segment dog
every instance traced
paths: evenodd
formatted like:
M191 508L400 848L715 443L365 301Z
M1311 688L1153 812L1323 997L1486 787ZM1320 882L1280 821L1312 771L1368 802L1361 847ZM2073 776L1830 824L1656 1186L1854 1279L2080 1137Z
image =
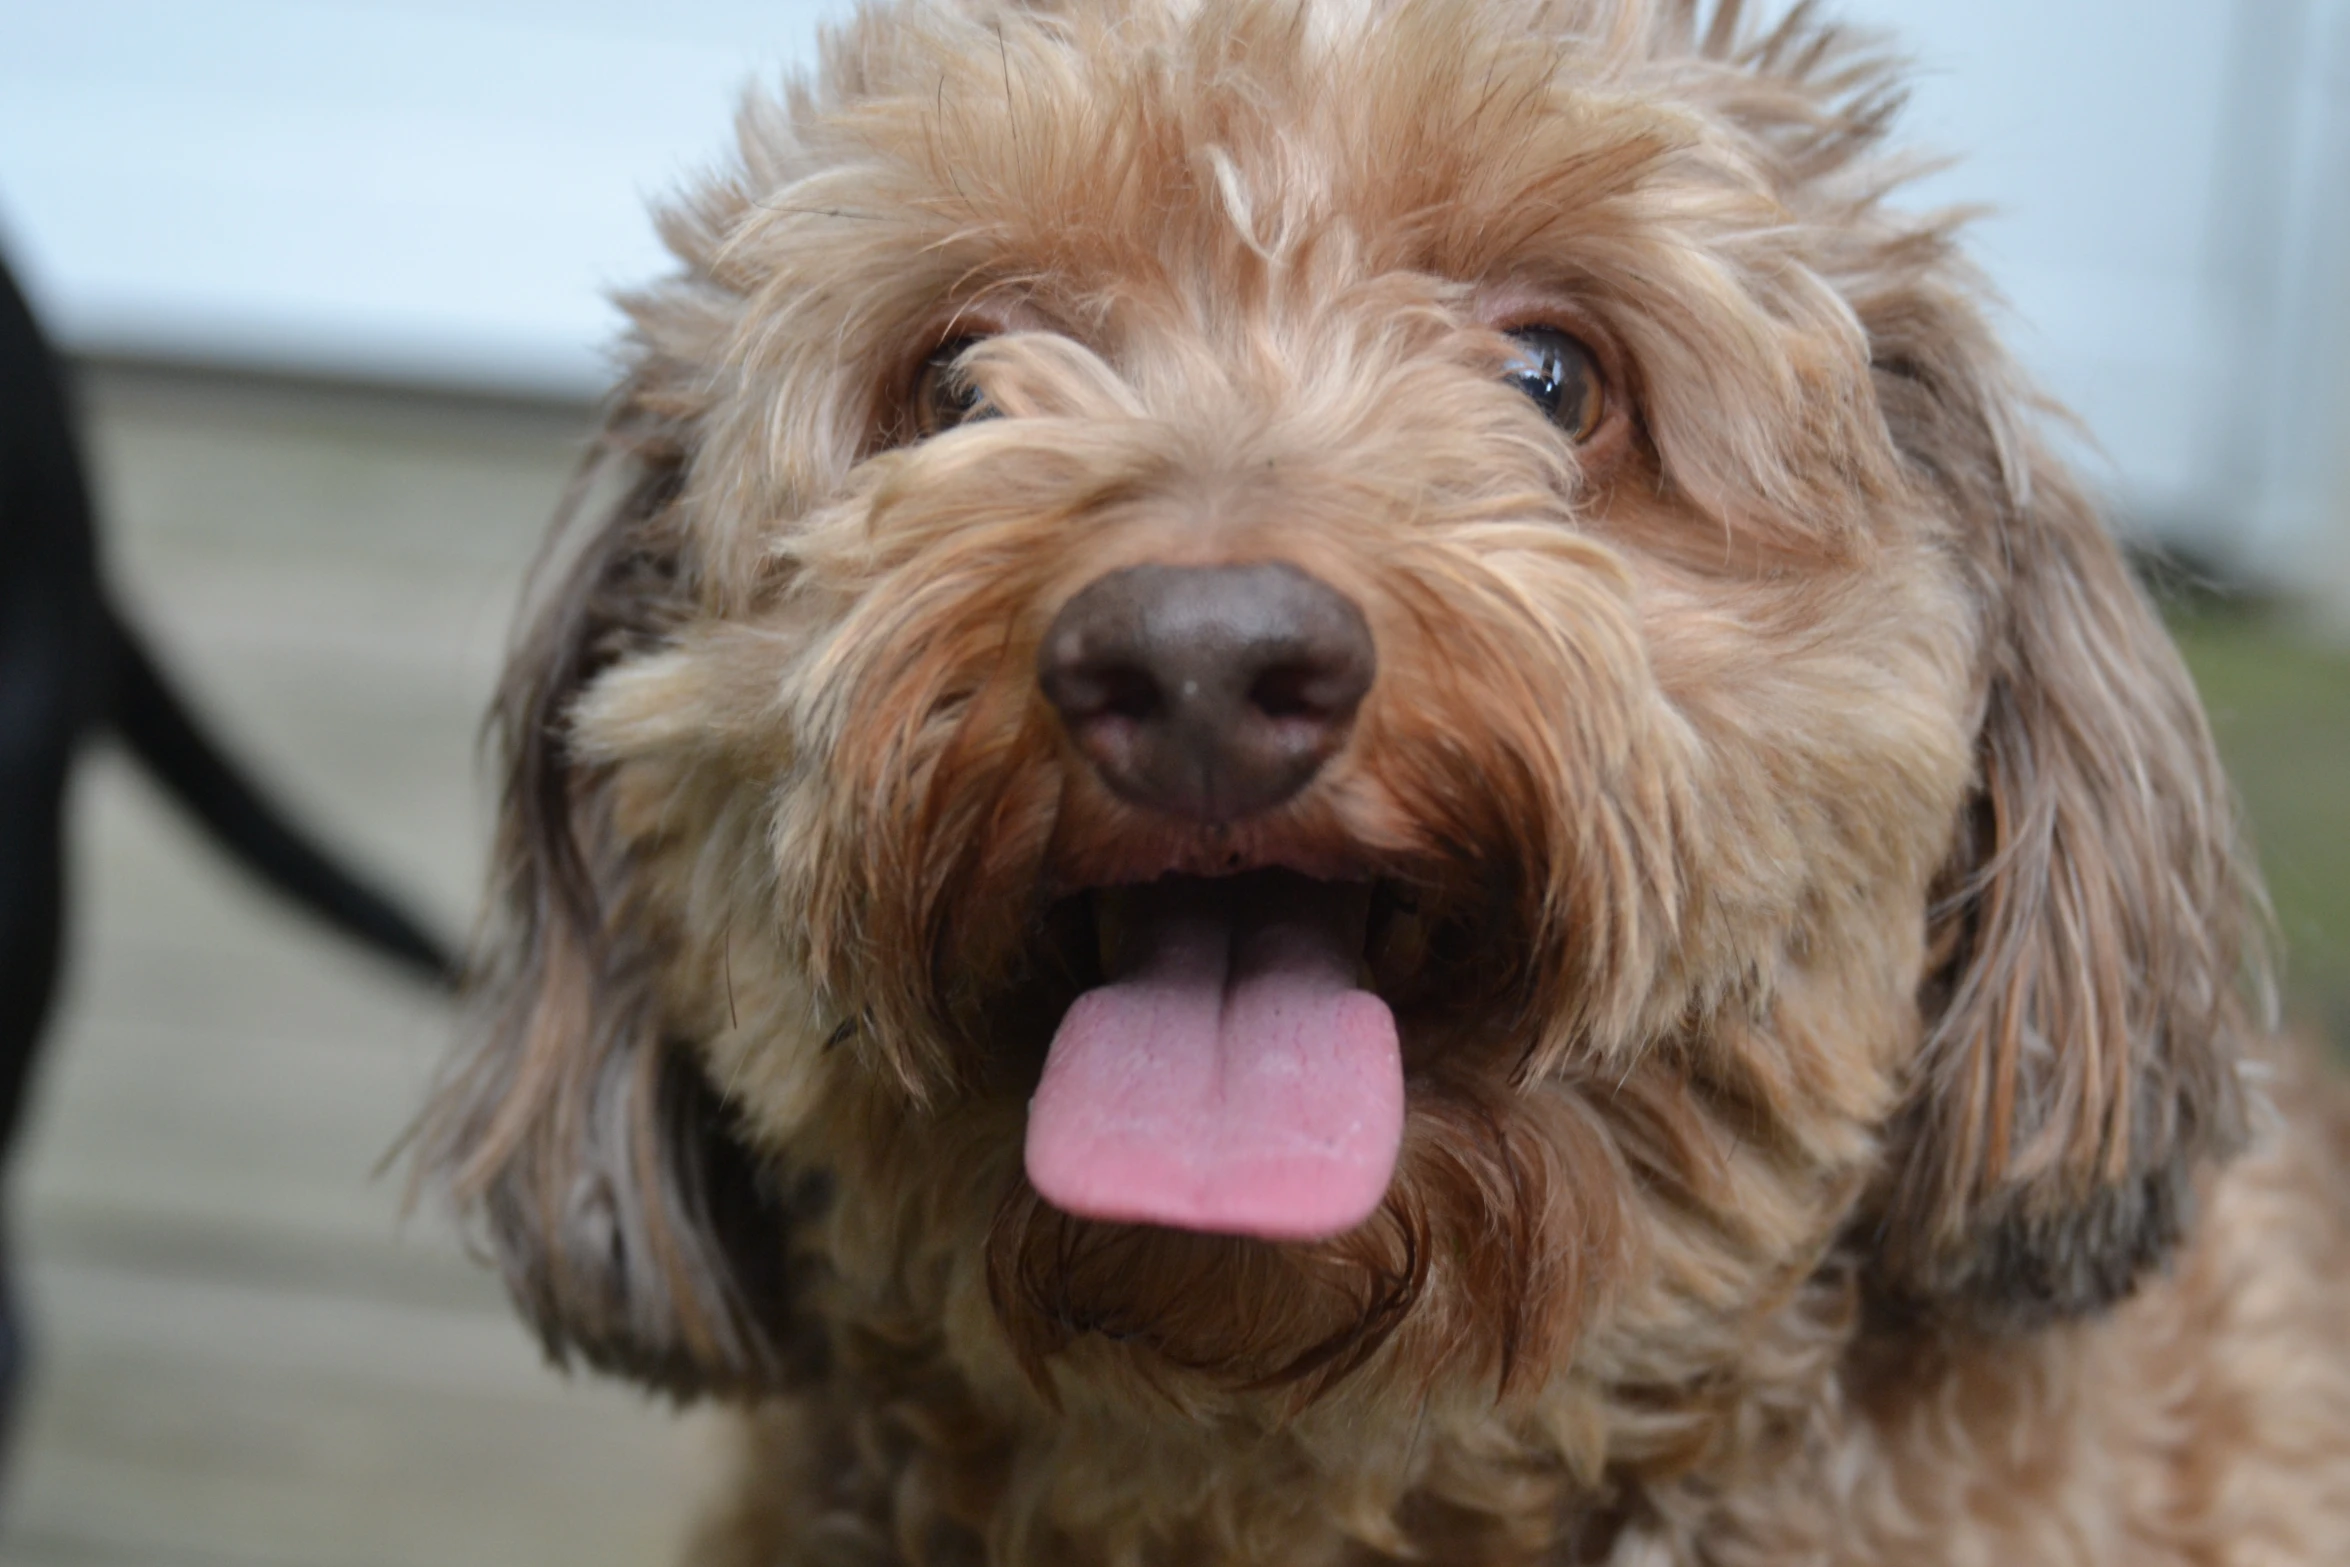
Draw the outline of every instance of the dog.
M0 265L0 1157L14 1146L62 960L66 894L65 821L72 768L85 744L109 732L233 860L275 893L411 975L443 989L454 989L458 967L451 946L322 846L209 733L104 586L94 510L63 370L11 275ZM0 1246L0 1441L11 1430L25 1337Z
M1956 219L1900 206L1899 62L1805 5L1778 22L1680 0L884 0L830 35L814 79L742 110L737 157L660 215L678 273L626 300L634 335L583 501L554 532L497 707L505 763L494 921L472 1032L424 1119L418 1171L474 1224L551 1357L745 1408L744 1473L691 1552L702 1565L2328 1563L2350 1559L2350 1112L2322 1072L2269 1037L2258 893L2192 684L1996 337Z

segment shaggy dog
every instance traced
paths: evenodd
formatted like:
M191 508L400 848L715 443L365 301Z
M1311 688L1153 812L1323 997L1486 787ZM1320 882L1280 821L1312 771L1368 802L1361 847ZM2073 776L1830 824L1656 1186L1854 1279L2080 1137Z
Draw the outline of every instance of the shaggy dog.
M2350 1117L2260 1034L2257 929L2227 793L2188 679L1994 339L1949 219L1889 204L1895 73L1871 47L1801 11L1775 27L1682 0L913 0L868 9L831 38L814 83L743 111L738 159L661 218L682 271L632 300L634 354L601 440L605 481L559 531L499 708L507 760L497 928L480 1032L427 1122L424 1169L474 1212L551 1355L752 1408L741 1497L696 1546L703 1564L2294 1563L2350 1560Z

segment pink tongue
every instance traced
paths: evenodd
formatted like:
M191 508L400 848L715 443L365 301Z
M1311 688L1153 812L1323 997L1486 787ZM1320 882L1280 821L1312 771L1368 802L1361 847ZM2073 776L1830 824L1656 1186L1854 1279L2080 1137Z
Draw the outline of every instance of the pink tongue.
M1133 893L1135 924L1125 976L1079 997L1058 1029L1030 1108L1025 1153L1029 1181L1047 1201L1076 1216L1286 1240L1319 1239L1354 1227L1378 1208L1394 1169L1403 1125L1403 1084L1395 1024L1384 1003L1351 983L1362 941L1362 892L1284 874L1211 882L1169 880Z

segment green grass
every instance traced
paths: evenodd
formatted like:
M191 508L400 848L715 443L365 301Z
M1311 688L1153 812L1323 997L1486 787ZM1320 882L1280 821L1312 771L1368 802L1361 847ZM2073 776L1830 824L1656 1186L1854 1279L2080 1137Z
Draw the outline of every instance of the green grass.
M2244 611L2206 608L2174 616L2173 629L2202 691L2221 748L2243 800L2285 948L2284 985L2289 1015L2324 1027L2340 1043L2350 1043L2350 648L2323 646L2276 619Z

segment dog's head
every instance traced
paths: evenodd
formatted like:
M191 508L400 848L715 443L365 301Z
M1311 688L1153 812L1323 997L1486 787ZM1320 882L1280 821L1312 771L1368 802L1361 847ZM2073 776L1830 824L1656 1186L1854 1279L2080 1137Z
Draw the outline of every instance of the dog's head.
M2229 806L2189 684L2111 544L2043 445L1945 221L1887 206L1888 67L1804 17L1769 31L1668 0L1155 0L1026 7L981 3L872 10L831 40L815 85L744 111L739 159L662 219L682 272L634 299L634 365L604 428L605 475L560 534L503 695L502 921L482 1040L442 1096L427 1157L487 1218L514 1287L551 1345L683 1390L759 1390L876 1337L1051 1396L1124 1380L1196 1397L1308 1399L1336 1385L1680 1387L1750 1352L1760 1325L1821 1279L1888 1312L2010 1327L2111 1302L2176 1240L2196 1169L2239 1137L2240 899Z

